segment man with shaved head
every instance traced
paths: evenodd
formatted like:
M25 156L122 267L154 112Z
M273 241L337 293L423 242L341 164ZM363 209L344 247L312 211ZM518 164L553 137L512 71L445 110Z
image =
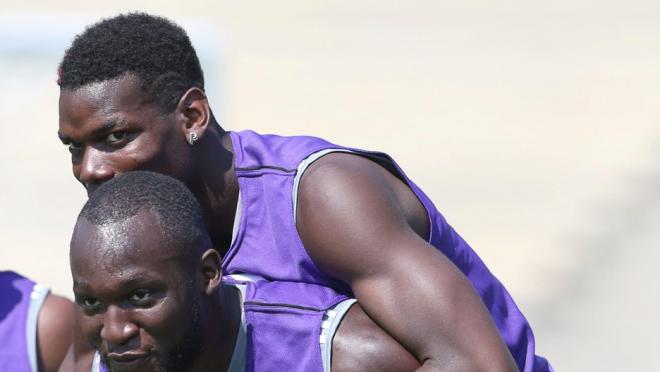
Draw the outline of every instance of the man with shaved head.
M410 371L419 366L416 360L394 340L371 322L353 300L324 287L267 281L263 279L238 275L221 279L221 259L206 230L201 209L193 196L183 184L169 177L149 172L130 172L101 186L92 196L81 211L72 237L70 255L78 322L85 338L98 352L97 369L116 371L263 371L268 370L331 371ZM326 322L334 326L323 329Z
M186 184L202 207L206 227L215 248L223 255L222 269L225 274L251 274L275 282L322 288L357 298L364 312L415 356L425 370L476 371L551 371L548 361L536 355L534 336L528 322L502 284L493 275L471 247L456 233L430 200L388 155L340 146L315 137L263 135L251 131L229 132L216 121L204 90L204 76L194 48L184 30L167 19L139 13L116 16L94 24L76 37L60 64L59 137L71 153L73 173L90 194L108 180L132 170L149 170L173 176Z
M211 367L205 370L225 370L230 360L240 318L237 295L229 289L220 285L219 256L212 248L196 201L181 184L157 175L136 173L107 185L89 200L81 212L72 237L70 255L78 319L88 341L98 349L111 370L182 371L200 365ZM201 357L203 343L213 352Z

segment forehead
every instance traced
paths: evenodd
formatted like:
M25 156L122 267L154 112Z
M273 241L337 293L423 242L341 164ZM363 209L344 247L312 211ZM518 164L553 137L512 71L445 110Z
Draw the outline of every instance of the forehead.
M71 243L71 267L74 280L78 277L90 279L99 275L109 277L121 277L130 272L141 272L156 276L167 276L178 269L180 260L174 248L164 239L156 214L147 210L141 210L137 214L122 221L96 225L81 217L75 228Z
M72 109L88 109L91 107L95 107L102 111L108 111L119 107L128 108L134 108L139 106L144 103L145 99L139 79L133 75L128 74L117 78L91 83L75 89L62 89L60 93L60 110L69 111Z
M137 77L129 74L118 78L88 84L76 89L64 89L60 91L59 106L59 123L61 132L67 131L96 120L121 119L125 116L133 116L143 114L153 114L156 108L142 92L140 81Z

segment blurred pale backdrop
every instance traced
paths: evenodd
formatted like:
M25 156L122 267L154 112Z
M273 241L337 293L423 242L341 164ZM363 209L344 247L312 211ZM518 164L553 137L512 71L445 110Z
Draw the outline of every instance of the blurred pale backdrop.
M660 371L655 335L659 332L660 283L654 275L659 264L660 177L660 1L562 0L544 3L519 1L350 1L115 1L113 5L83 1L0 1L0 57L2 97L0 111L0 269L15 269L71 297L67 257L69 233L86 195L71 175L68 152L57 140L57 64L74 35L99 18L131 10L148 11L171 18L187 29L203 61L212 107L226 129L322 136L341 144L385 151L392 154L433 199L452 225L467 239L512 293L534 327L540 353L548 357L558 371Z

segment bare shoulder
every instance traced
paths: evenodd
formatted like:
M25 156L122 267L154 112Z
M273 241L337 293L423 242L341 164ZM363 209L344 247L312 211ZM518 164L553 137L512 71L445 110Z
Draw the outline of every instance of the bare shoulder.
M73 305L71 301L63 297L51 294L49 294L45 301L39 314L38 321L37 336L40 371L57 371L72 343L73 327Z
M358 273L344 272L360 255L373 258L384 245L378 242L421 237L425 240L428 235L429 225L426 211L411 189L400 177L374 161L360 155L345 153L332 153L322 157L310 165L302 176L298 192L297 215L297 227L306 249L314 261L329 274L342 279L346 279ZM341 259L349 252L351 261Z
M386 168L385 163L379 163L362 155L338 152L325 155L313 163L303 175L299 192L300 198L310 204L335 201L331 197L342 197L338 191L357 193L357 198L361 195L366 196L379 193L390 198L385 198L381 201L395 204L396 210L419 236L426 239L429 233L429 224L427 211L408 185L392 164ZM324 200L316 200L317 197L327 196Z
M308 167L302 177L301 182L300 191L302 198L306 195L315 194L319 190L328 189L337 184L351 181L357 183L364 182L370 179L379 181L380 185L386 188L391 188L393 179L390 179L391 173L386 170L375 162L364 156L357 154L341 152L335 152L323 156L316 160Z

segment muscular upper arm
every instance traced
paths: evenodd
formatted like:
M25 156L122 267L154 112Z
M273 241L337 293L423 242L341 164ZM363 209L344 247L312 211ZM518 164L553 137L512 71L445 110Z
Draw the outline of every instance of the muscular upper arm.
M402 183L373 162L357 156L344 154L330 154L313 163L302 178L299 192L297 226L304 244L315 263L328 274L349 284L365 312L425 364L423 369L435 367L439 370L515 370L515 366L485 307L467 279L446 257L420 237L419 227L412 226L409 218L411 206L408 201L413 192L407 189L408 195L400 191Z
M46 299L39 313L37 328L37 340L39 365L40 371L57 371L64 359L72 343L73 323L73 307L71 302L66 298L50 294Z

